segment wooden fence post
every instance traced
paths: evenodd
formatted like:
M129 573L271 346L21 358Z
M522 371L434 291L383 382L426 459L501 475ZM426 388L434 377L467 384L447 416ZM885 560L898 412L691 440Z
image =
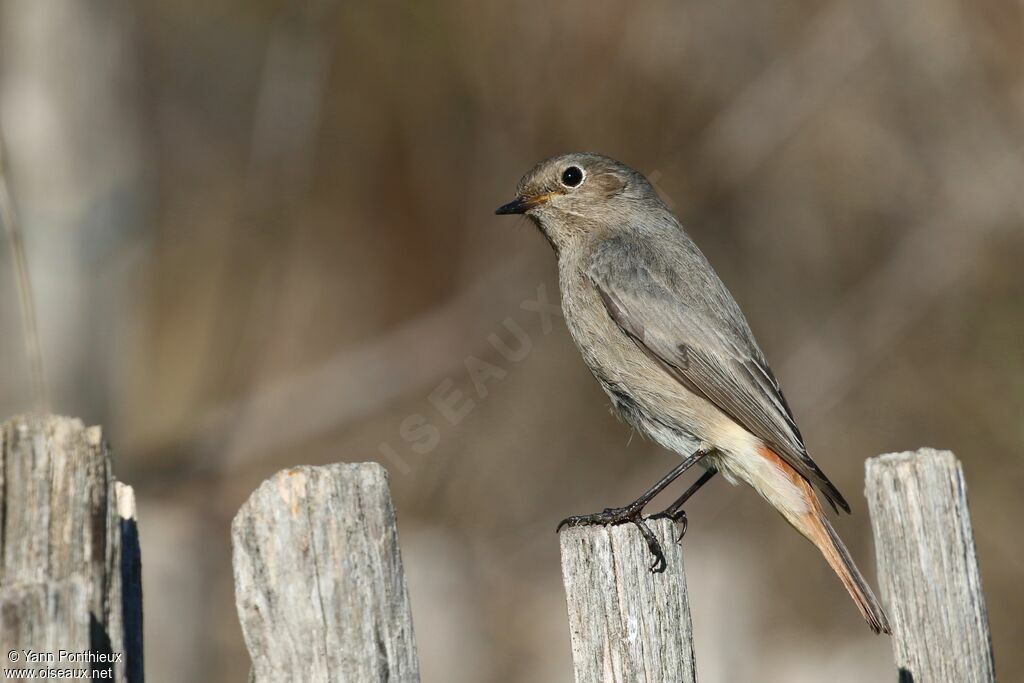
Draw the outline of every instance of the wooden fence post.
M298 467L280 472L263 483L251 496L233 520L232 535L236 602L243 632L252 661L252 681L378 681L419 682L419 671L406 584L398 545L395 513L389 494L385 469L375 463Z
M890 454L869 459L866 464L866 492L875 539L880 587L893 627L893 647L901 682L925 683L957 681L987 683L995 680L989 629L968 507L962 468L952 452L923 449L913 452Z
M141 567L132 488L114 481L108 448L98 427L85 428L79 420L52 416L20 416L3 423L0 453L0 532L4 541L0 562L0 654L9 668L59 669L84 668L99 672L108 680L143 682ZM59 650L93 655L92 661L24 661L11 661L9 651L29 651L58 657Z
M612 681L626 683L693 683L696 679L690 615L681 546L675 542L679 531L670 520L652 520L649 525L661 542L667 563L666 571L657 575L650 571L651 554L639 531L632 525L568 528L560 533L563 577L567 598L576 683L603 683Z

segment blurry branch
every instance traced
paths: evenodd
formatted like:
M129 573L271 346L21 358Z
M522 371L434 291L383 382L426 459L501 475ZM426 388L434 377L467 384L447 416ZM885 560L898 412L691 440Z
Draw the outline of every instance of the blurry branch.
M930 154L920 161L922 167L935 170L929 217L909 230L887 258L852 288L832 317L816 329L797 335L802 342L781 368L791 395L801 404L800 417L812 422L836 406L857 384L856 375L884 357L887 350L934 305L977 270L993 233L1024 221L1024 200L1017 185L1024 174L1024 160L1019 152L1018 131L1011 131L989 104L1000 99L986 89L975 54L966 49L946 49L941 83L953 83L958 96L928 88L912 95L925 101L906 105L914 110L929 106L928 97L936 99L935 108L953 109L936 118L926 140ZM886 25L904 27L889 38L899 49L915 44L909 72L902 80L917 82L910 74L937 68L928 43L953 44L925 28L920 21L893 20ZM954 32L965 21L955 6L924 2L916 11Z
M0 3L0 55L3 65L0 95L7 158L18 216L30 253L32 292L45 361L45 387L52 401L98 418L116 409L128 365L125 357L134 356L142 337L121 335L139 307L143 289L137 286L139 257L147 252L153 224L147 220L151 185L146 150L155 139L142 131L139 67L135 5L124 3L12 2Z
M824 106L828 99L870 56L877 45L878 35L864 26L861 3L839 0L821 11L804 32L805 40L770 66L718 113L705 130L698 151L699 163L712 163L717 170L716 175L732 183L740 182L774 154L783 144L795 135L803 124Z
M193 446L197 465L209 466L208 454L221 448L222 439L228 438L225 456L215 460L228 470L260 455L324 434L372 414L415 389L435 383L486 344L486 336L500 325L503 317L516 312L524 298L536 299L536 290L523 257L513 259L450 300L391 331L339 352L293 375L257 387L250 396L209 410L210 417L199 426ZM508 287L508 281L531 282L526 288Z
M968 278L980 263L983 255L984 231L972 230L969 226L984 227L984 221L969 221L969 215L940 211L933 221L920 224L904 237L888 258L850 290L831 317L817 328L797 337L799 341L793 353L784 361L780 374L791 388L787 390L800 404L799 416L810 423L837 406L859 383L857 376L885 357L887 351L943 297Z
M316 150L316 135L320 119L322 101L328 75L330 45L321 27L328 2L316 2L295 17L281 22L270 39L255 108L247 183L248 200L251 206L259 206L268 201L289 202L296 200L304 193L312 176Z
M48 399L36 313L23 237L13 204L13 199L8 179L8 165L2 131L0 129L0 220L3 224L10 247L15 276L18 299L22 323L26 357L31 375L34 410L40 414L48 413Z
M257 365L265 354L263 327L278 308L285 259L279 246L290 244L289 219L307 191L313 175L317 148L316 140L324 91L327 85L332 47L325 21L334 5L334 0L321 0L301 6L279 20L270 38L255 107L243 206L228 232L230 242L215 294L218 298L218 324L213 331L211 343L220 347L212 349L207 357L231 360L219 363L208 374L214 395ZM235 279L238 273L258 273L260 277Z

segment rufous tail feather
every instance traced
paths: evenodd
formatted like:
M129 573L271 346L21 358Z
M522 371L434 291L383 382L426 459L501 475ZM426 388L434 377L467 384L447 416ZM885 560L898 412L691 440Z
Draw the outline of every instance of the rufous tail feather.
M809 483L780 457L766 447L761 449L762 455L770 460L784 472L804 495L808 503L808 511L800 515L792 514L780 510L787 521L816 546L846 588L864 618L875 633L891 634L891 627L883 609L858 569L848 551L825 515L818 499Z

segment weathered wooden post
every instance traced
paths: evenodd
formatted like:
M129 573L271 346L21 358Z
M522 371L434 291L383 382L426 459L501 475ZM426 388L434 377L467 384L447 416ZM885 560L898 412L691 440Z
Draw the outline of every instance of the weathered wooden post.
M133 491L113 479L109 450L98 427L87 428L77 419L50 416L20 416L3 423L0 453L0 531L4 543L0 560L0 650L10 668L90 669L108 680L142 682L143 676L141 570ZM61 650L72 653L72 659L60 657ZM34 662L28 652L45 655ZM9 652L19 653L15 662Z
M995 680L990 636L966 494L966 486L961 465L951 452L922 449L915 452L895 453L868 459L866 466L866 491L874 533L881 592L894 630L893 649L901 680L916 683L978 682L985 683Z
M668 566L663 573L655 574L650 571L651 556L645 541L633 525L569 528L560 533L563 577L567 598L576 683L620 682L625 683L693 683L696 679L691 622L681 546L675 542L679 532L671 521L662 519L649 523L662 545Z
M232 524L233 559L237 608L252 663L252 682L286 681L376 681L419 682L419 670L406 585L398 544L395 513L389 494L385 469L375 463L296 467L280 472L263 483L242 507Z

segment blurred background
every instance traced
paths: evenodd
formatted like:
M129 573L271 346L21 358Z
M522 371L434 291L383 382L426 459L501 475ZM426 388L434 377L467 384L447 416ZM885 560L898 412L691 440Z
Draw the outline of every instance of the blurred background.
M390 469L425 681L568 681L572 662L554 526L560 518L630 501L678 460L617 422L551 306L559 301L553 254L529 221L492 216L537 159L572 150L601 151L649 175L736 295L784 387L812 453L854 506L837 527L869 577L874 565L863 487L864 458L925 445L954 450L965 466L998 668L1004 680L1024 680L1024 546L1020 542L1024 469L1024 2L1005 0L662 1L624 4L518 2L350 3L0 0L0 130L34 292L49 409L105 426L119 478L136 486L143 548L149 681L245 681L249 666L233 603L229 520L258 482L287 465L378 460ZM749 491L716 480L687 506L691 527L684 543L702 681L893 680L889 641L872 635L817 552ZM8 240L0 248L0 416L32 409L33 383Z

